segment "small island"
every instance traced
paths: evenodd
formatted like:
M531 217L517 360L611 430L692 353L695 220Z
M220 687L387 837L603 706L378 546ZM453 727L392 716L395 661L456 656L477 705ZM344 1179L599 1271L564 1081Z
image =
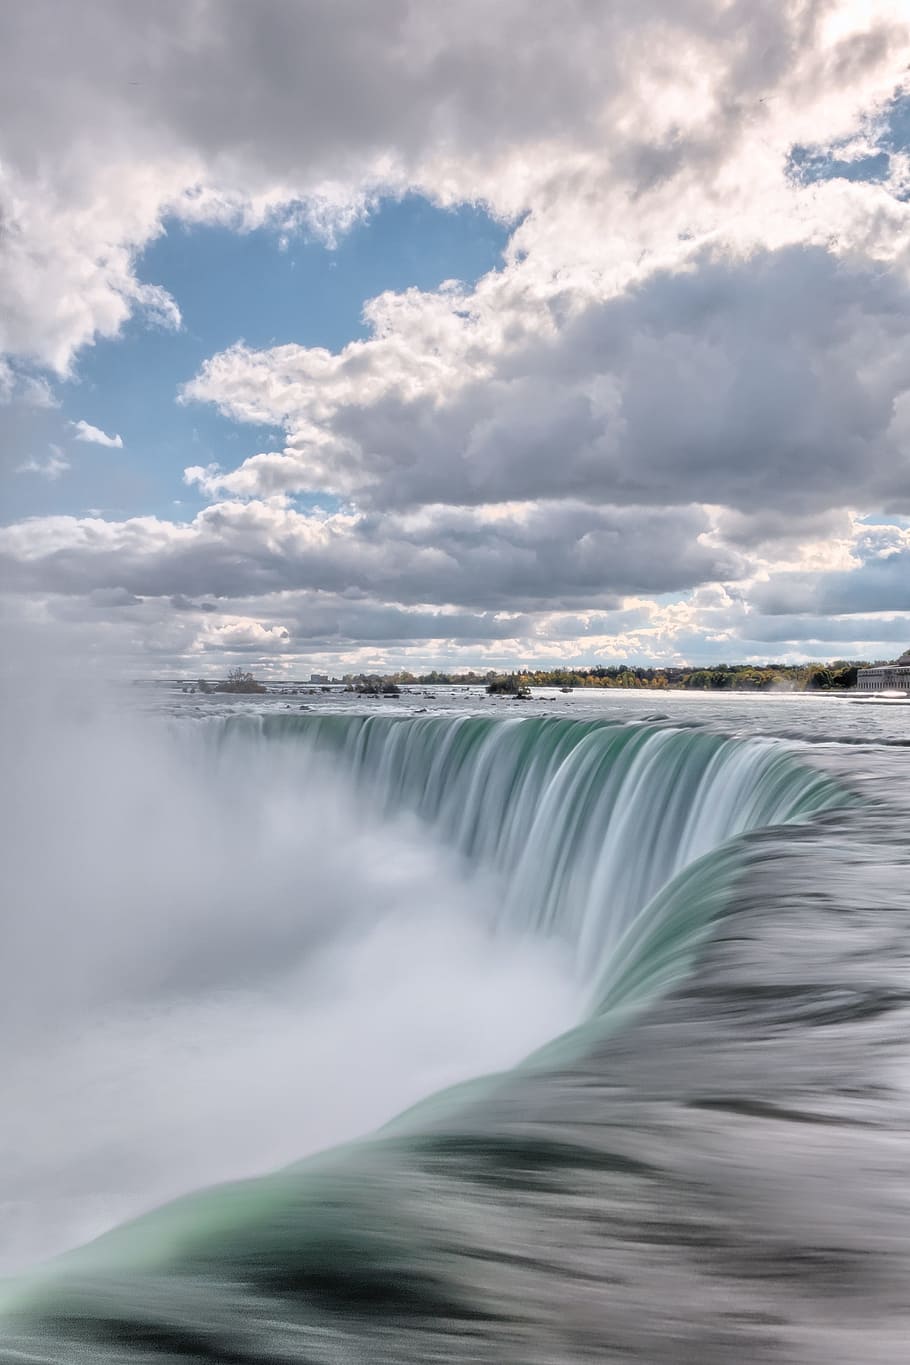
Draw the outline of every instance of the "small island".
M532 694L529 687L514 675L493 678L486 686L487 695L501 695L520 700L529 700Z
M200 680L197 685L198 691L237 694L262 694L268 691L267 687L256 680L253 674L238 667L229 672L226 680L212 684Z

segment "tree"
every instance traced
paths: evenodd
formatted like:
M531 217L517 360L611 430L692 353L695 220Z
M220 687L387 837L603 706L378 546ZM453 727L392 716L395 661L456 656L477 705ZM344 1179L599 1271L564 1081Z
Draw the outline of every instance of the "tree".
M240 666L231 670L228 674L227 680L217 686L216 690L220 692L235 693L265 693L268 689L256 680L251 672L245 671Z
M806 690L821 690L830 688L832 681L831 675L828 669L824 668L816 668L810 675L806 683Z
M530 688L519 680L515 675L493 678L487 685L486 690L489 695L507 695L519 699L530 699L531 695Z

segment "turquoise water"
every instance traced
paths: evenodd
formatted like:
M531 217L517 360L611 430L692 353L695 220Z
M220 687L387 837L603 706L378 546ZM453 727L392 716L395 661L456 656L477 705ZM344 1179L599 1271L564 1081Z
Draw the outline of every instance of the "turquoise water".
M806 745L759 734L728 735L700 724L544 715L284 714L268 708L180 729L181 740L217 786L343 788L350 828L391 829L406 818L451 860L445 867L482 919L489 948L531 943L566 963L576 996L574 1021L512 1065L427 1096L373 1133L267 1175L202 1191L137 1220L8 1287L5 1320L8 1360L255 1361L698 1359L847 1359L862 1336L866 1359L883 1359L901 1331L896 1295L907 1244L897 1242L887 1196L902 1166L878 1139L901 1122L904 1094L883 1081L904 1003L885 944L907 920L892 830L877 787L860 796L843 761L811 761ZM842 1319L833 1345L825 1311Z

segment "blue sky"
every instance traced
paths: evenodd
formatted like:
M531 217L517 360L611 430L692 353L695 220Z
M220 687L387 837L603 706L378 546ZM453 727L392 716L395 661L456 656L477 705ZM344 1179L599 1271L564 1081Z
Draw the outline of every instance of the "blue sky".
M432 289L452 277L469 284L499 264L511 230L478 207L466 204L445 210L414 194L382 201L330 246L304 229L257 228L249 231L168 221L162 234L140 254L136 267L138 280L165 288L179 306L183 325L176 331L135 317L116 338L98 341L78 354L73 378L56 387L60 407L33 416L33 449L40 454L54 441L72 462L70 469L52 482L35 475L16 481L8 491L7 514L83 513L93 507L115 517L146 515L183 520L204 502L181 478L187 465L218 463L229 466L258 451L282 447L282 428L234 423L208 404L179 403L178 394L207 358L241 340L256 348L293 343L336 350L367 333L361 316L364 302L386 290ZM71 424L80 420L123 439L123 450L109 450L76 440Z
M123 6L120 0L0 7L0 612L7 631L32 630L126 672L216 672L240 662L265 672L634 661L706 663L744 658L890 657L910 630L910 19L902 0L737 6L734 26L728 0L533 6L522 0L435 7L367 1Z
M894 169L896 159L905 154L910 146L910 97L895 98L882 113L874 136L875 148L866 154L850 154L848 150L851 139L844 139L839 145L827 146L795 145L790 153L789 162L793 176L804 184L840 178L857 182L880 183L886 180Z

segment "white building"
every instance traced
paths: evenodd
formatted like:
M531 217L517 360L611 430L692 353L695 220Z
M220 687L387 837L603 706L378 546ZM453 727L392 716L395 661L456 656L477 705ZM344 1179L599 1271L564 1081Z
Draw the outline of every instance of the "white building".
M910 648L895 661L896 662L858 670L857 690L876 691L892 690L910 692Z

